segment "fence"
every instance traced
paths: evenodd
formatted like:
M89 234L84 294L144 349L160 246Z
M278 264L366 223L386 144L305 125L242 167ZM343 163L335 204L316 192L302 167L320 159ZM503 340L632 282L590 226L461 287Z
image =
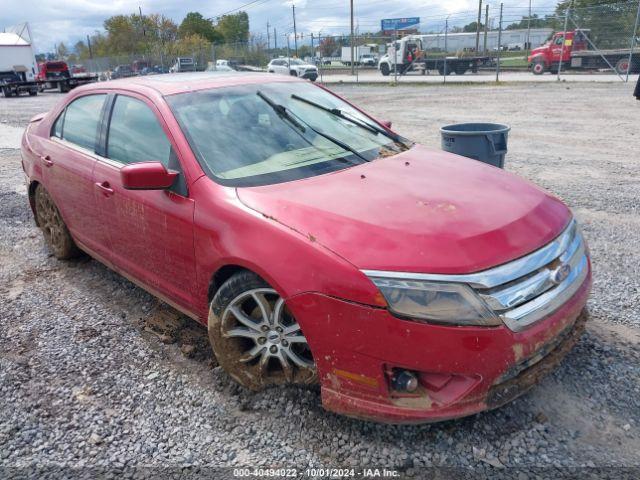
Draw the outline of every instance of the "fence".
M160 73L176 69L176 56L193 58L195 70L215 69L216 61L223 59L240 68L265 69L272 58L296 56L317 65L320 82L390 82L425 81L429 82L509 80L520 74L530 80L581 74L609 74L627 82L631 73L640 73L640 51L639 38L640 0L573 9L571 0L564 11L556 9L538 9L539 15L529 17L527 8L486 4L476 11L454 13L444 17L422 17L421 31L408 39L403 31L372 34L338 35L306 34L295 43L289 33L277 39L254 36L250 42L221 44L202 43L177 53L172 45L164 45L152 50L124 55L79 60L89 71L97 73L104 79L133 74ZM546 44L545 51L530 57L532 50ZM534 78L534 73L548 75ZM352 44L355 60L351 59Z

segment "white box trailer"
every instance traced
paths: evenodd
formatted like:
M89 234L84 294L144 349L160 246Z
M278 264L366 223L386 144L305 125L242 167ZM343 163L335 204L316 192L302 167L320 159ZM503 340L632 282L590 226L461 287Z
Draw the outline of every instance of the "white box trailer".
M28 24L23 24L15 28L0 33L0 89L6 98L26 91L31 95L37 95L38 91L36 80L38 69Z
M0 73L16 72L24 81L34 81L37 74L37 65L34 52L31 43L17 34L0 32Z
M360 63L361 60L364 55L371 55L376 53L372 51L372 47L367 45L362 45L360 46L354 47L354 51L356 59L356 64ZM352 60L351 57L351 46L342 47L341 52L341 62L346 65L350 65Z

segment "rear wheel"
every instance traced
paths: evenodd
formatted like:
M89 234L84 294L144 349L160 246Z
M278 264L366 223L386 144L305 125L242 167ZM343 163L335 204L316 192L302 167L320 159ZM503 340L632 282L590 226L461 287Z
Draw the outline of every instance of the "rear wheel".
M452 69L451 68L449 65L446 65L442 64L438 66L437 69L440 75L450 75Z
M4 97L7 98L11 97L13 94L13 93L9 87L3 87L2 90Z
M259 277L251 272L245 271L234 275L222 285L215 295L210 308L208 327L210 341L218 362L231 377L245 387L254 390L259 390L270 385L283 384L312 384L317 382L316 368L308 343L297 322L278 293Z
M72 258L77 256L81 253L72 238L61 216L59 211L47 191L40 185L38 185L35 192L35 212L38 225L42 231L47 245L56 258L63 260Z

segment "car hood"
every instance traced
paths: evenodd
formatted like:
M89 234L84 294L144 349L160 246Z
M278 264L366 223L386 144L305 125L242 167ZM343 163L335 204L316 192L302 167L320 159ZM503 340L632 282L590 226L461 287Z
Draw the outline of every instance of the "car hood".
M451 274L476 272L519 258L541 247L558 235L570 220L571 214L563 203L532 184L500 169L466 158L414 145L409 151L334 173L276 185L238 189L237 194L243 204L307 237L312 242L317 242L360 269Z

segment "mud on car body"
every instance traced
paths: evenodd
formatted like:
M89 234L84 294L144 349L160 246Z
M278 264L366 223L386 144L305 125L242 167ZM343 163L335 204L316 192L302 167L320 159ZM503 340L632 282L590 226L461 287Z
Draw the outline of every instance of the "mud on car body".
M289 76L230 73L138 77L77 88L49 113L33 118L22 139L23 166L28 177L30 206L52 252L61 260L85 252L208 327L211 343L220 364L238 382L252 390L283 383L320 384L323 406L338 413L385 422L424 422L459 417L501 405L524 392L559 362L579 337L587 316L584 310L592 279L586 244L569 209L557 198L503 170L415 144L325 89Z

